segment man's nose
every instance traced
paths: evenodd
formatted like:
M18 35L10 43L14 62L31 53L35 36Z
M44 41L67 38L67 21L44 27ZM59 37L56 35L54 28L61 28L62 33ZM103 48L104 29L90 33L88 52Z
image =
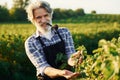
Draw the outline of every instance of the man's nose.
M41 22L44 23L47 21L45 17L42 17Z

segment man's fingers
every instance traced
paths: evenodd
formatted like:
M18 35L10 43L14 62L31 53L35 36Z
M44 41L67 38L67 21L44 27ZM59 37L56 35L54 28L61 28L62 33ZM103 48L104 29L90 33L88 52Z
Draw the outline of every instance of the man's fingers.
M70 75L69 79L71 79L76 77L80 74L78 73L74 73Z
M81 51L78 51L72 55L72 57L76 57L80 55L81 53Z
M79 59L79 60L80 65L83 61L83 59L82 55Z

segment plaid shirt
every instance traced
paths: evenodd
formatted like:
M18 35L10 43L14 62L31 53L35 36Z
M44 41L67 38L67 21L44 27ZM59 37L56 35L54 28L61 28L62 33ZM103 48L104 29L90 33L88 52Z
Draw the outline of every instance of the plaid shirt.
M45 58L45 57L42 46L41 45L39 41L40 40L35 39L39 36L37 33L36 31L36 33L29 37L25 42L25 47L26 53L28 57L35 67L36 67L37 71L37 77L39 74L44 75L44 73L43 73L45 68L49 66L50 66L47 62ZM69 58L71 54L75 52L73 41L72 37L69 31L67 30L69 29L63 28L59 28L58 31L65 43L65 50L68 58ZM61 40L58 35L59 34L55 34L55 30L53 30L51 31L53 35L51 39L51 40L44 38L46 37L41 36L42 41L44 41L44 44L47 46L54 44L61 41Z

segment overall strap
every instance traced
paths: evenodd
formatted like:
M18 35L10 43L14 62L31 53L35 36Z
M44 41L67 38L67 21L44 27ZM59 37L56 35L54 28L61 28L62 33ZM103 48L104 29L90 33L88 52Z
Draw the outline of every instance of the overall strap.
M37 38L41 44L43 48L45 45L43 41L42 41L40 36L38 37Z
M61 40L62 41L64 41L61 36L59 32L58 31L57 29L56 32Z
M58 31L58 25L56 25L52 27L56 32L57 33L61 40L62 41L64 41L61 36L59 32Z

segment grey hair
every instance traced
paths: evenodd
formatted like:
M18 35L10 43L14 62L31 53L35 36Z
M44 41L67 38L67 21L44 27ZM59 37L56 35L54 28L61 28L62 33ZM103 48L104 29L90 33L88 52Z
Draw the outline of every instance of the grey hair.
M28 18L28 20L32 22L34 25L34 16L33 12L34 10L40 8L44 8L49 14L50 12L51 17L53 13L53 12L52 8L51 8L49 3L44 1L38 0L36 2L32 2L27 6L26 10Z

